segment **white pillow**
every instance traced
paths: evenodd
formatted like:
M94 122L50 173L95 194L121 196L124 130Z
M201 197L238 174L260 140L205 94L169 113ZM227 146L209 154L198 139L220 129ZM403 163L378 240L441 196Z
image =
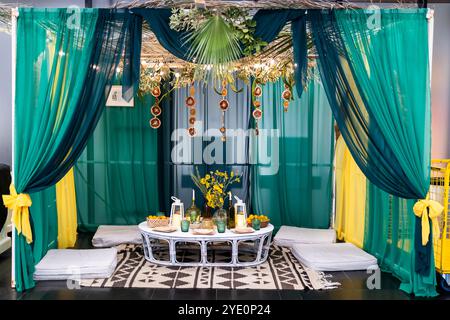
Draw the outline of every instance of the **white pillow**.
M117 250L114 248L106 249L55 249L49 250L42 260L35 266L34 280L61 280L80 277L80 279L93 278L105 278L110 276L115 269L117 264Z
M373 256L367 253L361 249L350 243L337 243L333 244L297 244L292 247L292 253L303 265L317 271L345 271L360 270L377 269L377 259Z
M100 225L97 230L92 240L93 247L113 247L122 244L142 244L142 237L137 225L123 225L119 226L111 225Z
M291 247L295 244L309 244L332 243L336 243L336 233L334 229L315 229L303 228L288 226L281 226L278 232L274 238L274 244L280 246Z

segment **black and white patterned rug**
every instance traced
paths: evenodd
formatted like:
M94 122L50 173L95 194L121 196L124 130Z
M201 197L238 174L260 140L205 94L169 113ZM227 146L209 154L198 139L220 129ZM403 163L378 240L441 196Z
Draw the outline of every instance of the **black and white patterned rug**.
M287 248L272 246L267 261L260 265L253 267L186 267L164 266L153 264L145 260L141 246L131 245L123 245L118 247L118 265L112 276L107 279L98 279L82 280L81 285L91 287L165 288L201 288L224 289L261 289L316 290L337 288L339 283L329 281L330 275L307 269L301 265ZM198 250L186 250L184 256L176 258L180 261L195 261L198 257ZM215 261L224 261L228 258L226 253L216 252L212 258Z

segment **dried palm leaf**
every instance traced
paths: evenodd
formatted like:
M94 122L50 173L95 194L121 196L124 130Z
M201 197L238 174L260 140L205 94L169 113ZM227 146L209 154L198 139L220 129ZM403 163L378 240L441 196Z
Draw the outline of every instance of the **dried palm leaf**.
M198 64L217 66L222 66L239 59L241 56L241 47L239 41L235 32L221 16L217 14L208 19L200 28L191 32L187 39L187 43L189 46L188 58Z

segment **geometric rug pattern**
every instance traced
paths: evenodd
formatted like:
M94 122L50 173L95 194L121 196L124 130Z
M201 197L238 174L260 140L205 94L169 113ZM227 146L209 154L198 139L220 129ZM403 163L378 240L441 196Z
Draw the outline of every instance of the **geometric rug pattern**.
M82 280L81 285L91 287L116 287L139 288L200 288L223 289L245 289L316 290L337 288L339 283L329 281L329 275L304 268L295 258L289 249L272 245L266 262L260 265L252 267L188 267L164 266L153 264L145 260L141 245L123 245L118 247L118 265L111 277L106 279L90 279ZM176 257L180 261L198 261L198 250L189 250L183 250L183 257ZM227 261L230 253L217 251L211 258L215 261ZM253 258L249 255L248 259ZM245 259L245 256L239 258Z

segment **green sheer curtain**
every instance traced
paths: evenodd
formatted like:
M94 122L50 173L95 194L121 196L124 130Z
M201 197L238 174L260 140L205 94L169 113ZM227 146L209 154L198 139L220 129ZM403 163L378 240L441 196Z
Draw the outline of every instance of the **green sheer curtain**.
M143 97L134 97L134 107L107 107L84 151L75 166L75 182L77 198L78 222L81 230L95 231L100 224L128 225L137 224L143 221L148 214L159 212L158 163L158 130L154 130L149 126L150 108L154 102L154 98L150 94Z
M421 276L415 272L415 252L414 248L416 220L412 210L415 201L396 197L388 194L368 181L366 192L366 210L364 244L362 248L377 257L381 269L391 273L401 280L401 284L400 289L417 296L432 297L437 295L436 290L436 279L433 254L431 260L430 272L425 276Z
M430 157L430 92L428 48L427 9L384 9L382 10L314 10L308 11L315 46L319 55L318 64L322 78L333 113L348 147L358 165L370 181L390 194L411 199L425 198L429 185Z
M260 132L259 136L251 141L251 152L253 156L250 181L253 208L256 213L268 215L275 226L288 225L315 228L328 228L330 224L330 217L332 210L332 168L334 141L333 118L325 93L320 83L316 80L311 80L300 100L294 91L294 101L290 103L288 112L284 112L281 95L284 89L284 85L281 81L271 84L266 84L263 88L262 103L263 117L259 124Z
M128 11L101 9L85 9L75 12L69 9L46 9L20 8L17 26L17 33L15 129L14 181L18 193L32 193L46 189L57 183L70 169L83 150L103 111L105 101L122 54L124 41L129 34L128 30L133 21ZM33 258L34 244L30 245L25 239L24 234L15 234L15 270L16 290L21 291L35 286L32 277L34 265L39 261ZM38 206L31 209L31 222L36 243L46 236L40 228L34 227L45 223L46 215Z
M71 18L72 12L65 9L26 9L20 8L19 13L17 31L17 58L15 140L15 147L14 181L18 192L32 192L47 188L44 178L51 179L56 175L64 174L53 168L53 172L47 172L49 166L57 167L62 164L55 158L66 156L70 159L70 143L66 141L68 129L77 129L73 126L75 118L80 117L79 101L85 90L84 81L89 72L92 52L95 44L94 38L98 14L92 10L84 11L80 16L80 23L78 28L72 28L68 22ZM60 179L56 178L55 183Z
M33 232L42 236L34 238L32 245L34 261L39 262L49 249L56 249L57 247L58 226L56 202L56 197L55 186L53 186L38 192L30 194L33 203L32 205L33 213L39 212L40 219L33 219Z
M35 262L39 261L54 242L56 235L54 231L57 221L54 206L55 193L54 188L47 189L54 174L45 173L45 169L61 143L61 139L71 125L70 120L74 116L74 112L83 88L83 79L88 71L93 45L93 39L97 18L97 12L88 9L80 17L80 24L78 28L69 28L67 22L72 13L64 9L21 9L19 11L17 30L17 48L15 126L14 182L18 193L31 192L33 205L29 211L34 240L31 245L27 243L22 235L15 235L15 284L18 291L33 287L34 283L32 277ZM55 168L60 162L52 163ZM45 190L40 193L32 193L40 190ZM52 203L48 207L45 203Z

